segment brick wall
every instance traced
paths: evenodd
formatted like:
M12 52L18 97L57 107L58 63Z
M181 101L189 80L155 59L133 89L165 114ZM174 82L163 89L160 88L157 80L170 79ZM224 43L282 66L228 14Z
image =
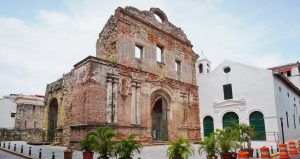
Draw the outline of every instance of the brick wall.
M97 41L97 57L88 57L76 64L70 72L57 81L47 85L46 96L46 104L43 121L43 128L48 133L48 116L50 104L54 98L58 101L58 129L56 135L56 142L66 146L70 144L76 144L84 137L87 132L95 130L97 126L108 125L113 128L118 135L118 139L125 137L129 133L136 133L140 135L139 140L143 142L152 142L152 117L154 102L157 98L162 98L166 101L164 105L167 116L167 122L168 140L172 140L178 137L180 133L184 134L191 140L198 140L200 136L199 113L197 89L195 81L195 62L198 56L193 52L191 44L181 29L168 22L164 13L157 8L153 8L149 11L140 11L131 7L117 9L114 16L109 19ZM143 46L143 55L140 61L134 58L134 48L136 44ZM163 63L156 62L156 45L163 47L164 57ZM175 60L180 60L181 64L181 73L179 79L175 70ZM159 23L154 19L154 13L161 15L164 19L163 23ZM115 112L114 119L112 113Z

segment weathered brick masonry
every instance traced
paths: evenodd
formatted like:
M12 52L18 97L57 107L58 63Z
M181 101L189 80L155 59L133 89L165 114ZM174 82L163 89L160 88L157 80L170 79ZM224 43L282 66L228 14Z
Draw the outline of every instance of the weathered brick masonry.
M75 65L71 72L65 75L57 81L47 85L45 102L46 104L43 122L47 140L54 141L63 145L78 143L88 131L94 130L96 126L107 125L112 126L120 139L130 132L140 134L139 141L148 142L175 139L181 133L185 134L191 140L198 140L200 136L199 114L198 99L195 75L195 62L198 57L192 49L192 45L182 30L169 22L166 15L159 8L152 8L148 11L141 11L132 7L116 8L115 15L111 16L99 36L96 46L96 57L89 56ZM157 61L157 48L162 50L160 62ZM135 57L136 47L141 51L140 58ZM154 13L162 19L161 23L155 18Z

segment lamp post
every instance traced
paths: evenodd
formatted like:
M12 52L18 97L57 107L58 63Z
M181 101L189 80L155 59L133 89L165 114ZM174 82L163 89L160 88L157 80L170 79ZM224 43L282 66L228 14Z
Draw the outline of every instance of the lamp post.
M280 118L281 123L282 137L283 143L285 143L284 135L283 124L283 117Z

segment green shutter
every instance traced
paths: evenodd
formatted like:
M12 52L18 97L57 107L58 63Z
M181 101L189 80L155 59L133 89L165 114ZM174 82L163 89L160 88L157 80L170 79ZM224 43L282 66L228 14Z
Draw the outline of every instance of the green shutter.
M266 137L265 126L263 114L260 112L256 111L252 113L251 113L249 118L250 122L250 126L254 129L255 133L255 135L253 139L254 140L266 140Z
M237 124L239 123L239 119L237 114L233 112L229 112L225 114L224 113L223 120L223 128L230 127L234 126L233 125L233 124Z
M206 116L203 120L204 134L204 136L208 136L212 133L214 132L214 127L213 118L210 116Z
M232 85L230 84L226 84L228 85L223 85L224 98L225 100L228 99L232 99L233 98L232 91Z

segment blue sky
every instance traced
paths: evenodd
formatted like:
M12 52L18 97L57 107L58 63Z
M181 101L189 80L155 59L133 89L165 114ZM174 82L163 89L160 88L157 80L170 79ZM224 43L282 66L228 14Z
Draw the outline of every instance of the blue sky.
M264 0L240 0L236 1L218 0L149 0L145 1L135 0L124 1L112 0L62 0L0 0L0 96L12 93L35 94L44 94L46 85L58 79L71 70L74 64L89 55L95 56L95 44L99 33L107 20L117 7L134 6L142 10L147 10L151 7L159 7L165 12L171 22L177 26L182 28L194 46L194 51L200 53L202 49L206 57L212 61L213 68L217 66L222 60L228 59L263 68L299 61L300 39L300 1Z

